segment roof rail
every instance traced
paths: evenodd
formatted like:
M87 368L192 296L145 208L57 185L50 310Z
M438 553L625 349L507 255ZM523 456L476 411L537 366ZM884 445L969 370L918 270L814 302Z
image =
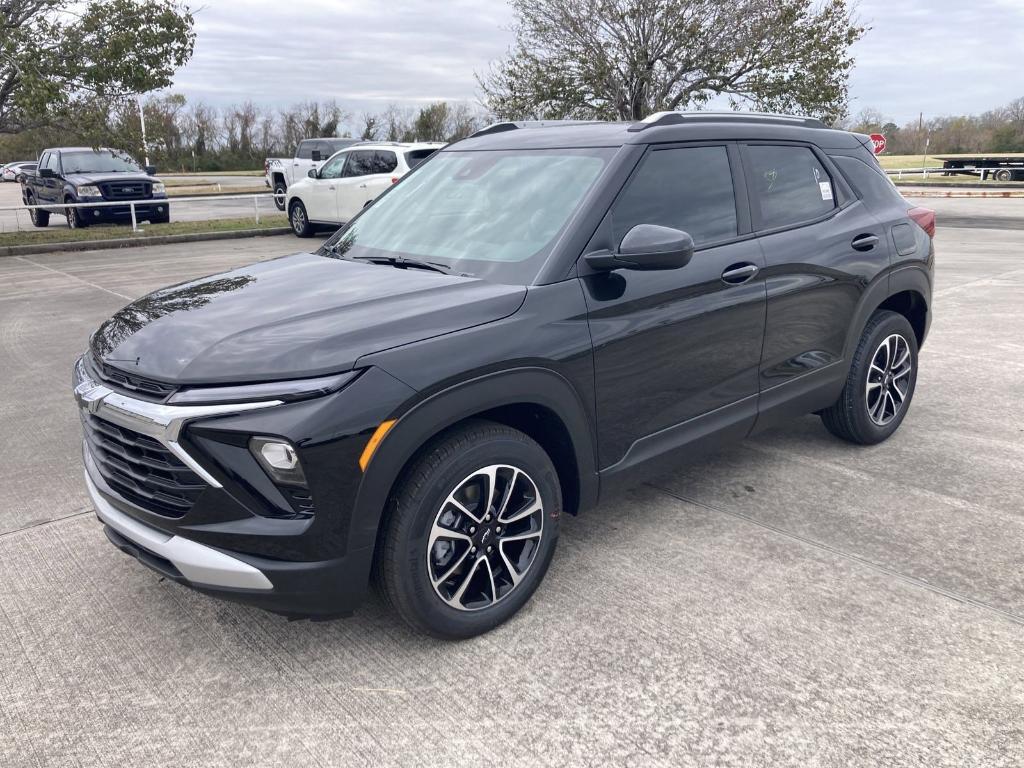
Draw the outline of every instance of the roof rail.
M569 125L586 125L599 124L606 121L562 119L564 120L541 120L519 121L502 121L493 123L471 134L468 138L476 137L519 129L551 127Z
M756 122L766 124L798 125L809 128L824 129L828 127L820 120L815 118L767 113L747 112L688 112L664 111L652 114L640 121L632 124L627 130L631 132L639 132L651 127L699 122Z

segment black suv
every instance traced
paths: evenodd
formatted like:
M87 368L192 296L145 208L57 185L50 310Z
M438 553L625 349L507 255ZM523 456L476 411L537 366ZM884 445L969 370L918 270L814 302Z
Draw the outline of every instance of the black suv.
M113 544L167 577L213 594L292 616L326 617L351 612L373 578L398 612L416 628L443 638L467 637L486 631L515 614L538 587L554 554L562 511L577 515L620 486L713 446L813 411L833 434L857 444L878 443L898 429L914 393L918 353L931 321L934 213L910 207L881 172L865 136L829 129L815 120L779 116L669 113L637 123L498 124L439 152L380 197L314 253L292 255L160 290L129 305L101 326L75 370L75 390L85 430L86 484Z

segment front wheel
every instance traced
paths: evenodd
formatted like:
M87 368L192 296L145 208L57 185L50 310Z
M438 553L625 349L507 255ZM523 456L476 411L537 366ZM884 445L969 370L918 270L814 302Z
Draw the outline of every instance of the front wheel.
M289 211L289 221L294 233L299 237L305 238L313 236L313 228L309 221L307 213L303 203L299 200L294 200L291 204Z
M80 209L76 208L66 207L65 212L67 222L69 229L81 229L87 227L88 223L82 215ZM65 203L73 204L75 200L68 198Z
M916 387L918 352L916 337L910 324L904 316L890 311L877 311L868 321L854 355L847 381L837 402L820 413L826 428L833 434L847 441L863 445L877 444L888 438L898 429L908 410Z
M441 639L468 638L489 631L515 614L530 598L543 579L555 551L562 500L557 473L547 453L527 435L506 426L486 421L473 421L443 434L427 445L399 483L389 503L377 564L378 584L388 601L413 628Z

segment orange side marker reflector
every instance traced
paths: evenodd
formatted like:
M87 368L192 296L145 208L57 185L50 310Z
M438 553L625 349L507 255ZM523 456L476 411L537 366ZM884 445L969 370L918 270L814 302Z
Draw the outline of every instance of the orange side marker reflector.
M359 459L360 469L364 472L380 443L396 422L396 420L388 420L379 424L366 445Z

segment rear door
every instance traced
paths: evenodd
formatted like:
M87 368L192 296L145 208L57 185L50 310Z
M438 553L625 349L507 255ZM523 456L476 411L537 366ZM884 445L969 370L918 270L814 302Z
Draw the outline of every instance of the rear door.
M847 336L861 298L869 283L883 274L889 265L889 252L880 223L850 189L829 159L814 146L796 143L749 143L742 147L753 220L764 253L767 296L766 332L760 371L763 410L790 399L794 389L809 386L816 378L797 385L797 380L819 373L826 378L840 373Z
M374 199L390 185L398 164L396 153L391 150L369 149L354 149L349 151L350 159L338 189L338 210L341 222L346 222L359 213L366 204Z
M655 271L620 270L587 274L585 262L580 262L594 348L600 467L613 475L709 435L743 437L756 417L758 373L765 318L765 287L761 276L762 254L756 241L749 236L749 217L738 151L735 144L715 143L651 147L638 164L587 249L617 248L623 236L636 224L656 224L689 232L697 248L690 263L679 269Z

